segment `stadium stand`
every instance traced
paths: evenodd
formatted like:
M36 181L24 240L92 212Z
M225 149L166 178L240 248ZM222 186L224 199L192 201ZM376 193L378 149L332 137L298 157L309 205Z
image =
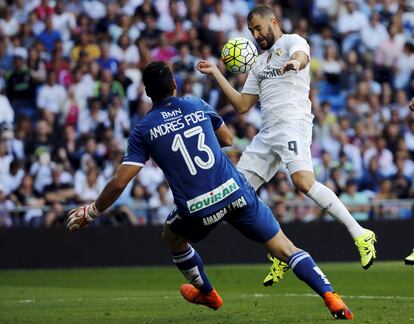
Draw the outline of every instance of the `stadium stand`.
M151 60L164 60L172 66L180 95L195 95L203 98L226 120L235 136L234 145L226 151L235 163L260 126L259 107L252 108L245 116L236 114L210 79L195 70L195 63L202 58L215 62L224 70L219 57L222 46L229 37L252 37L246 27L245 15L255 4L264 3L273 8L285 32L301 34L311 44L312 54L311 66L312 80L310 95L315 116L312 152L317 180L326 184L339 196L358 220L412 219L414 202L414 114L408 108L408 102L414 95L414 1L381 0L281 1L203 0L108 0L96 1L0 0L0 227L35 227L64 226L67 210L76 204L92 202L121 161L129 131L151 107L150 99L145 94L141 80L141 71ZM95 226L127 224L135 225L162 224L172 207L172 195L161 171L149 161L138 177L127 189L106 216L99 220ZM330 221L306 197L294 190L286 173L283 169L267 184L260 189L260 197L271 206L281 222L310 221L321 218ZM240 89L246 76L227 74L232 84Z

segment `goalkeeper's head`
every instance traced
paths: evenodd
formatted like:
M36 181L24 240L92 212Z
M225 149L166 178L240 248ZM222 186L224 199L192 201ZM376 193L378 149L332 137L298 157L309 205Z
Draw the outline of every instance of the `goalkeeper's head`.
M147 95L151 98L154 104L159 102L166 98L176 94L176 83L173 76L171 71L167 64L163 62L152 62L146 66L143 72L143 81Z

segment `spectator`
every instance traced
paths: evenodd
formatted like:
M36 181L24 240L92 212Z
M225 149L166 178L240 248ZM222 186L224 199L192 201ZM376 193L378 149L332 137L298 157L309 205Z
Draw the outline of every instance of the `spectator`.
M401 36L398 32L397 26L393 24L389 26L388 31L389 35L389 39L384 41L380 44L376 53L375 61L376 65L375 71L376 73L376 79L382 81L391 82L393 79L393 73L392 69L398 58L401 52L403 46L403 42Z
M175 47L169 45L167 38L165 33L161 33L159 37L159 46L157 46L151 50L151 55L153 60L156 61L165 61L165 62L169 61L177 54L176 51Z
M30 71L31 76L35 85L36 86L37 86L43 83L46 79L46 68L44 62L41 60L39 51L35 48L30 48L29 51L28 61L27 66Z
M63 110L63 106L67 98L67 94L64 87L56 83L56 74L53 72L49 72L47 75L47 83L40 88L37 99L37 106L44 118L48 121L52 126L57 115L61 114Z
M360 42L361 32L368 26L367 17L359 11L358 11L356 6L355 0L345 0L345 10L339 15L338 24L338 31L340 32L342 40L342 53L344 54L348 53L352 49L356 50Z
M374 156L370 159L368 167L364 170L364 171L359 181L359 189L361 190L368 191L369 196L373 196L376 192L378 192L380 185L381 180L382 181L383 177L380 171L378 161L378 156Z
M2 177L0 181L0 186L3 186L3 191L5 195L10 195L8 194L12 193L17 190L20 186L25 173L17 159L15 159L9 164L9 168L8 173L2 174Z
M42 31L37 37L37 38L43 45L49 53L52 53L53 49L55 48L56 42L61 40L61 36L59 32L55 30L53 24L52 17L48 16L47 16L45 20L45 30Z
M9 122L2 122L4 123L0 123L0 141L5 141L7 146L7 149L9 153L9 155L13 156L13 158L18 159L24 159L25 155L23 142L21 140L14 137L13 126L13 124Z
M43 192L45 199L47 204L52 206L52 209L45 216L45 225L49 227L57 223L63 224L65 220L64 209L63 205L67 204L74 203L76 195L72 185L68 183L62 182L63 168L61 165L55 165L52 170L52 180L51 184L45 186Z
M341 87L343 89L349 93L355 93L356 90L357 80L359 80L363 72L363 70L358 60L358 56L355 50L351 50L346 54L344 68L342 72Z
M144 0L142 4L137 7L135 11L135 16L139 18L143 22L147 16L151 16L155 18L156 19L158 19L159 15L158 11L155 5L149 0ZM175 1L171 1L169 2L173 2Z
M387 179L382 179L380 185L378 193L373 197L373 201L377 203L374 209L374 214L377 219L394 219L398 217L399 210L398 206L387 200L397 199L396 193L392 192L392 184L391 180Z
M339 56L337 52L337 48L333 45L328 45L325 49L325 54L323 59L321 62L322 73L324 74L324 77L327 82L333 84L338 84L339 82L342 70L342 63L339 59Z
M138 49L136 45L130 43L130 40L127 34L122 34L119 38L117 44L112 44L109 50L109 55L113 58L119 62L125 62L129 66L135 67L138 63L140 59L139 53Z
M153 16L149 15L145 17L145 29L141 32L141 37L144 38L151 49L155 47L157 44L159 37L162 32L157 26L156 24L156 20Z
M411 75L414 70L414 46L411 42L406 42L403 47L403 50L399 54L394 64L395 72L394 82L393 84L396 89L406 89L408 86L411 76Z
M108 32L114 42L118 40L121 35L127 35L129 39L133 42L140 36L140 31L136 26L132 24L131 17L128 17L130 16L123 14L125 15L120 15L118 24L111 24L109 27Z
M113 73L111 74L116 74L118 70L118 61L115 57L111 55L110 50L110 45L107 43L102 43L100 46L101 56L96 61L99 65L100 69L103 70L107 69L111 71Z
M130 223L134 226L143 225L147 224L149 220L148 211L148 204L146 198L146 192L144 187L140 183L135 183L134 187L133 185L132 195L126 199L125 203L119 207L119 211L125 213Z
M53 137L53 130L49 123L45 119L40 119L36 124L35 128L34 133L26 144L26 148L29 156L42 152L42 151L51 152L53 151L54 140Z
M314 162L314 171L316 179L321 183L326 183L329 179L331 171L333 164L331 154L327 151L323 150L321 153L321 159Z
M375 54L375 50L376 51L382 42L388 41L389 37L388 33L384 25L380 21L380 16L379 12L372 12L369 20L369 24L364 28L363 28L361 32L361 36L362 46L365 47L369 54Z
M0 228L8 228L12 226L13 225L12 214L13 210L15 210L15 207L13 202L7 197L6 192L4 187L0 182Z
M234 30L236 25L235 20L233 16L225 12L224 13L222 0L215 0L214 5L214 11L210 14L209 21L209 29L213 31L222 31L227 34Z
M18 115L25 115L29 117L35 117L36 119L38 113L34 103L35 95L35 88L33 79L29 70L26 66L24 59L20 56L14 56L14 69L9 72L6 76L6 91L7 95L11 102L12 106L15 110Z
M173 205L173 198L172 193L168 185L164 182L159 185L155 194L150 197L149 202L149 207L152 211L151 220L151 224L155 225L159 225L164 224L168 216L172 209Z
M190 74L194 73L196 64L196 58L191 55L189 45L186 43L182 43L177 46L178 54L174 57L171 60L174 70L174 74L179 90L183 80Z
M49 1L47 0L41 0L41 3L34 10L36 14L39 19L44 21L54 13L54 8L50 6L49 5Z
M16 0L15 3L13 10L14 14L14 16L17 20L20 25L24 25L28 20L29 15L31 8L27 5L25 0Z
M86 173L83 177L79 177L75 183L75 192L77 196L77 201L85 204L89 203L97 198L99 194L102 190L105 184L105 180L99 173L99 169L95 167L88 167Z
M76 62L80 59L82 55L86 56L88 60L93 60L98 59L101 55L101 53L98 45L95 43L92 35L88 33L83 33L79 35L79 40L77 45L72 49L71 53L71 57L72 61Z
M11 105L9 100L4 94L0 94L0 124L4 122L12 123L14 119L14 111Z
M379 169L381 173L385 178L395 172L395 167L393 163L393 156L390 150L386 149L386 139L382 137L378 137L375 141L375 146L366 150L363 156L364 166L367 168L373 156L378 156Z
M3 16L0 20L0 30L2 34L9 37L17 35L19 31L20 26L18 21L14 14L14 10L12 5L7 5L4 12Z
M45 202L39 193L34 190L33 183L33 178L29 175L25 175L22 180L21 186L12 194L11 199L16 206L23 208L23 212L22 217L17 220L16 221L25 225L35 227L40 227L43 223L43 213L42 208Z
M71 34L75 32L76 26L76 19L74 14L66 11L65 4L64 0L58 0L54 8L56 12L52 16L52 21L53 29L57 31L60 35L63 42L64 52L69 55L69 49L73 46L73 42L71 39Z
M390 178L392 182L392 191L396 194L397 198L403 199L405 198L409 198L411 183L413 178L412 176L414 173L413 165L413 161L409 160L407 161L404 159L404 155L400 154L397 157L395 162L396 166L396 172ZM411 164L408 168L406 162Z
M358 221L367 221L369 218L369 198L366 193L357 191L357 181L351 179L346 182L345 191L339 197L341 201L345 204L347 208L354 218Z
M9 154L6 141L2 140L1 142L0 140L0 179L2 179L6 178L9 173L10 167L10 165L13 160L13 155Z
M241 37L246 38L252 41L254 40L251 33L250 32L247 27L247 23L245 18L248 14L244 15L237 14L236 17L236 23L235 28L230 31L229 34L228 38L234 38Z

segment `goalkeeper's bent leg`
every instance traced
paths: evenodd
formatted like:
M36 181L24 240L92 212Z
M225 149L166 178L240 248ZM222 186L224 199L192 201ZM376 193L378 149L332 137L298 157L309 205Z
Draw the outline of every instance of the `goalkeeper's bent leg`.
M179 252L171 252L173 261L178 268L182 273L187 280L195 287L200 290L204 294L208 294L212 292L213 288L204 270L204 266L203 262L201 258L195 250L188 243L187 250Z

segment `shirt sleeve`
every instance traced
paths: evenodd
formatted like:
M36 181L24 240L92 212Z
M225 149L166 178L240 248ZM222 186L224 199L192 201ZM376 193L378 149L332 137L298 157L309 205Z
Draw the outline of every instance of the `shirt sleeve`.
M142 134L138 126L133 129L128 139L123 161L122 164L127 164L132 165L143 166L148 159L149 155L145 147Z
M208 115L210 119L214 130L215 130L222 126L224 122L223 120L217 113L208 103L203 100L201 100L204 108L204 112Z
M242 92L243 93L254 95L258 95L259 93L259 81L256 75L253 70L249 72L248 75L247 79L243 87Z
M301 51L305 52L310 58L310 49L309 45L306 40L302 37L296 34L290 34L286 46L286 48L288 52L290 57L297 51Z

